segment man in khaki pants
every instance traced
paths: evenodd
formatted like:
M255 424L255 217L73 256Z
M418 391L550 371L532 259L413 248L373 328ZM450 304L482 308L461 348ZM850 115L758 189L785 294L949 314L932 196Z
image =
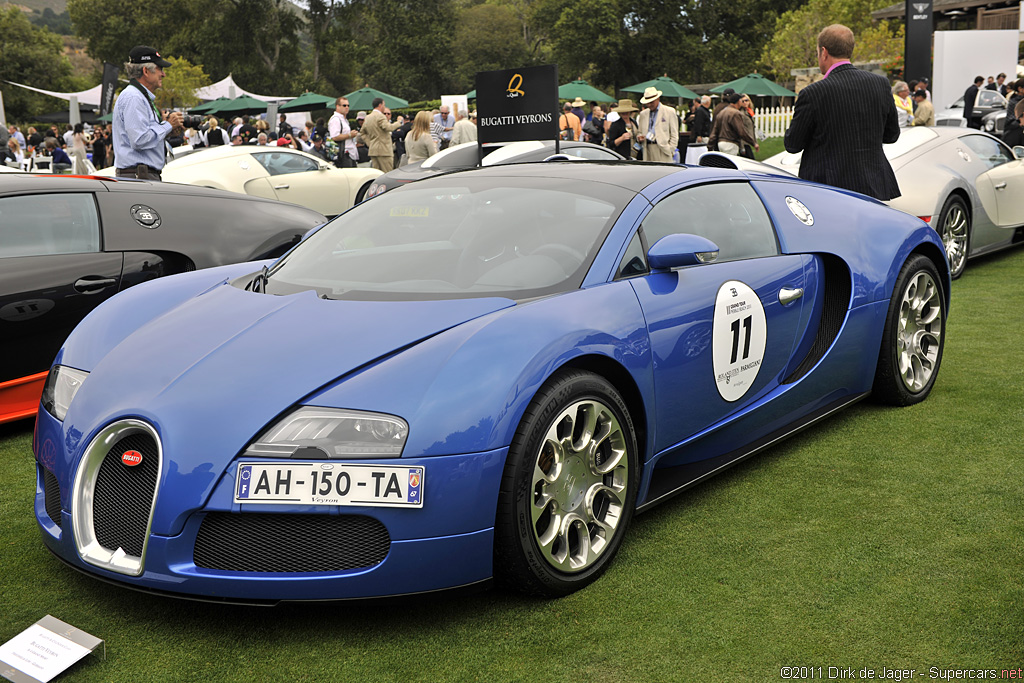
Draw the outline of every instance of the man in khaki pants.
M673 155L678 145L679 127L678 116L672 107L659 104L663 92L653 87L648 87L640 101L641 105L645 107L638 116L637 125L638 130L637 141L643 144L643 161L673 163Z
M394 156L391 132L402 126L400 122L390 123L384 113L385 107L384 99L377 97L372 102L373 109L365 120L359 134L367 145L372 167L386 173L394 169Z

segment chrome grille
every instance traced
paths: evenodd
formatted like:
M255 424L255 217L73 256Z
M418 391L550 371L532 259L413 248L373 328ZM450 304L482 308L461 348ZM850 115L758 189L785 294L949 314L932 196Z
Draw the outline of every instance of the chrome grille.
M366 516L348 515L339 516L325 515L255 513L210 513L203 519L194 548L194 562L197 567L229 571L266 572L328 572L370 567L381 563L390 551L390 537L385 527L377 520Z
M98 471L93 498L93 523L96 539L104 548L114 551L121 547L128 555L142 556L159 468L157 446L152 437L143 433L134 433L118 440L108 451ZM142 456L142 462L130 468L121 462L121 454L130 450L138 451Z

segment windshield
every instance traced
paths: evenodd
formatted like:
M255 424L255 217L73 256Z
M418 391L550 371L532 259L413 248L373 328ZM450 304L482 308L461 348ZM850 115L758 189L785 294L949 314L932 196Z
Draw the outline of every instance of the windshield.
M289 294L310 289L327 298L401 300L501 296L519 300L578 288L611 225L634 193L616 186L558 178L477 176L455 173L405 186L360 204L320 229L275 265L269 273L264 290L270 294Z

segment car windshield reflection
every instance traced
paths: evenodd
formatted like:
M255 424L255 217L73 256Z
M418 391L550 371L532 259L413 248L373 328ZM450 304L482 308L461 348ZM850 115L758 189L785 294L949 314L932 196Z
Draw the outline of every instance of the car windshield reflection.
M500 296L519 300L578 288L606 234L633 193L614 186L578 184L547 178L469 178L454 175L410 185L365 202L325 226L280 261L269 273L264 292L283 295L312 289L325 298L408 300Z

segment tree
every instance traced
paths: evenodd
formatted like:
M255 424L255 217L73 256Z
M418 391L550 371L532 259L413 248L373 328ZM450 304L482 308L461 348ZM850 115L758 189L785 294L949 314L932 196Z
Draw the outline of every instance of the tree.
M85 39L90 57L118 65L126 63L130 48L139 44L149 45L169 54L168 46L181 24L180 17L188 15L188 8L185 0L167 0L163 2L147 4L143 10L139 4L130 0L68 0L67 9L72 21L75 34Z
M456 68L458 90L464 91L474 88L475 72L519 67L529 64L529 53L526 43L520 37L520 22L511 10L501 5L480 4L464 10L459 14L455 30L455 39L452 51Z
M868 30L871 25L870 11L886 6L886 0L810 0L806 5L786 12L780 16L776 24L775 35L765 46L761 57L763 64L777 76L788 77L791 69L811 67L816 65L817 35L824 26L839 23L849 27L856 36ZM879 35L868 33L872 44L877 44ZM865 59L855 46L854 59Z
M455 27L455 9L453 0L353 0L349 17L359 26L351 57L358 61L361 80L357 85L369 84L376 88L399 96L413 98L418 94L423 98L429 99L452 92L456 82L451 44Z
M172 107L179 107L188 108L196 105L201 101L194 95L197 89L210 85L210 78L203 71L202 67L193 65L187 59L172 57L167 58L171 65L167 69L161 87L156 94L156 103L160 108Z
M629 78L634 59L630 49L636 46L628 33L622 17L625 4L620 0L593 0L586 7L586 11L579 11L579 5L569 5L563 8L553 31L553 50L559 66L559 80L565 82L582 76L597 88L603 85L623 87L631 84L623 81Z
M62 40L48 30L34 27L22 11L15 6L9 5L0 9L0 79L8 80L50 90L62 90L70 81L71 67L63 52ZM9 121L28 121L34 116L52 107L52 98L21 88L4 84L3 88L5 112Z

